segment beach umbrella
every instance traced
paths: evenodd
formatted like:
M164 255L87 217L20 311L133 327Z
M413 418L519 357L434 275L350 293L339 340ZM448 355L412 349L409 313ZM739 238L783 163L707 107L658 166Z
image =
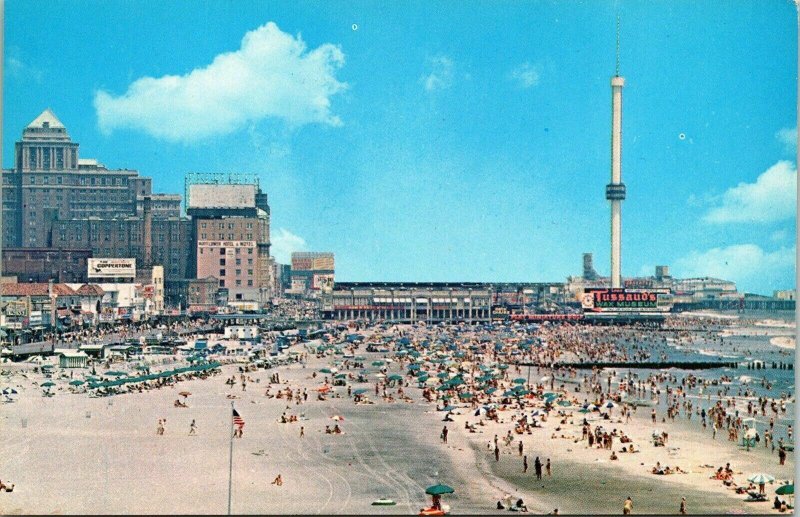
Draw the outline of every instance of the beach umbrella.
M384 362L382 361L374 361L370 364L375 367L383 366L384 364Z
M443 379L449 377L449 373L447 372L441 372L436 375L436 376L441 379Z
M502 364L498 366L499 369L504 370L509 368L509 365L505 364Z
M179 395L184 397L185 398L191 395L191 393L187 391L181 391L183 392L179 392Z
M484 390L485 393L490 394L491 394L498 390L497 389L496 387L489 387Z
M568 401L564 400L560 400L562 401L557 402L558 405L564 407L571 406L572 404Z
M388 377L389 382L390 381L398 381L403 379L404 378L400 375L396 374L393 374Z
M793 484L789 484L787 485L783 485L778 488L775 493L778 495L793 495L794 493L794 486Z
M69 382L70 385L75 386L79 386L85 383L84 382L84 381L75 379Z
M775 479L774 477L768 474L764 473L756 473L747 478L748 481L753 483L760 484L764 484L769 482L773 482Z
M448 412L453 410L456 409L456 406L448 405L444 407L439 411L446 411Z
M327 368L323 368L319 370L321 371L319 372L323 373L330 374L332 373L331 369Z
M454 489L446 485L440 484L427 487L425 493L429 495L440 495L454 493Z
M360 395L365 393L369 391L370 390L364 389L358 389L353 391L353 393L356 395Z
M512 381L515 384L525 384L526 380L525 378L517 378Z
M366 359L364 356L359 356L361 355L353 357L355 358L353 359L357 361L362 361Z
M50 381L46 381L39 386L44 387L50 387L55 386L55 383L54 383Z
M610 401L603 406L609 409L616 407L617 407L617 404L614 403Z
M531 393L529 390L519 390L515 392L516 396L523 396L527 395Z
M467 400L472 398L473 396L473 394L472 393L464 392L465 393L460 393L459 396L462 400L463 399Z

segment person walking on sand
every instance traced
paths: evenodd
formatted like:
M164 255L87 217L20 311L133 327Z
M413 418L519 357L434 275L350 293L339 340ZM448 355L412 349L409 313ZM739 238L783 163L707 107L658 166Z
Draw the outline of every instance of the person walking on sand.
M625 500L623 508L623 515L630 515L632 511L633 506L633 502L630 496Z
M546 468L545 466L547 478L548 477L551 477L551 463L549 457L546 462Z
M527 473L528 469L528 459L526 454L524 457L523 455L523 473Z
M524 455L523 454L523 444L522 440L520 440L518 446L518 451L520 456Z
M442 431L441 434L441 438L443 442L443 443L447 444L448 430L447 426L444 426Z
M300 436L301 438L304 437L304 426L301 426L300 429Z
M189 435L192 436L196 435L196 432L197 428L195 420L193 419L190 424Z
M495 444L494 451L495 460L499 462L499 455L500 451L498 446L496 445Z
M542 478L542 464L538 456L537 456L534 461L534 467L537 480L541 480Z
M686 502L686 498L682 496L681 504L680 502L679 514L684 515L688 514L687 513Z

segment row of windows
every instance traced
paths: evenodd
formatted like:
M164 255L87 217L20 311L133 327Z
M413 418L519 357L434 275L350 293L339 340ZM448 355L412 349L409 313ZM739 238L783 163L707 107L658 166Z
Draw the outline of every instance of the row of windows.
M226 248L220 248L219 251L219 255L223 255L222 256L226 255ZM247 248L247 254L252 256L253 252L253 248ZM237 255L241 254L241 248L235 248L235 254ZM200 254L204 254L205 248L200 246L199 251Z
M223 288L225 287L225 280L223 279L224 280L219 280L219 286ZM242 286L242 281L237 279L235 282L236 287L237 286ZM247 283L247 287L252 287L253 285L253 281L248 279ZM237 299L241 299L241 294L237 294Z
M240 234L240 238L243 237L248 240L253 240L253 234L251 233L246 234ZM233 240L236 238L234 233L228 233L227 240ZM225 239L225 233L220 233L216 235L218 239ZM208 233L201 233L201 239L208 239ZM213 236L210 238L214 238L214 234L210 234Z
M247 229L252 229L253 227L253 222L249 222L245 224ZM225 229L225 223L218 223L217 227L219 228L217 229ZM228 229L234 229L235 227L235 223L228 223L227 226ZM209 223L203 222L201 224L201 229L206 229L208 224Z
M115 186L124 186L128 184L128 178L115 177L108 177L102 176L98 177L92 176L89 177L83 176L76 177L68 176L66 185ZM38 184L45 185L64 185L64 176L52 176L26 175L27 180L26 184L34 185Z

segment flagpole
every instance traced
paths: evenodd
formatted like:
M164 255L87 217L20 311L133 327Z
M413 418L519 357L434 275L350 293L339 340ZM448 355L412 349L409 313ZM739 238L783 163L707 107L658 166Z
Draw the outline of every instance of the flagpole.
M230 415L230 423L231 421L229 437L230 442L229 461L229 475L228 498L228 509L227 514L231 516L231 504L232 482L232 468L233 434L233 419L234 403L232 400L231 405L232 411Z

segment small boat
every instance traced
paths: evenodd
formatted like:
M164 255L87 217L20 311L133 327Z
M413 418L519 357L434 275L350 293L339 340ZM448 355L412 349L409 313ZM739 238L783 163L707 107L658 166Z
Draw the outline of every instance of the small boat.
M374 506L392 506L397 504L394 500L387 498L381 498L376 500L371 503Z

